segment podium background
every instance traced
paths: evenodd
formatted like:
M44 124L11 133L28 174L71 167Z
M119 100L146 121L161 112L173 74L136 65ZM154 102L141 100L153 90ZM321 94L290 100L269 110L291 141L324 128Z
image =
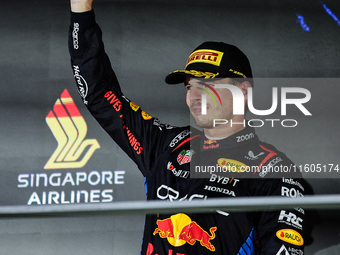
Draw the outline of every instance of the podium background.
M302 85L312 92L312 99L308 106L314 117L302 119L299 128L262 128L257 131L262 140L276 145L298 164L309 163L328 163L339 164L339 99L340 55L340 26L325 11L319 1L242 1L178 1L157 1L98 0L95 4L96 18L104 33L104 43L125 95L150 114L169 124L181 126L189 124L190 118L185 102L185 92L182 86L165 86L164 79L167 73L184 67L186 59L193 49L204 41L213 40L234 44L244 51L250 59L255 77L267 78L314 78L312 83ZM0 48L0 142L0 186L1 192L0 205L25 205L33 192L70 191L71 187L18 187L18 178L20 174L52 173L104 171L125 171L123 184L104 185L96 187L86 186L81 189L113 189L113 201L145 200L143 177L133 163L115 144L90 115L82 104L75 85L68 54L67 41L69 22L69 1L52 0L38 1L13 0L2 3L0 10L1 33ZM23 218L0 218L0 254L32 254L36 255L73 254L139 254L145 215L129 216L114 216ZM82 169L65 169L45 170L44 166L58 145L46 123L45 118L64 89L68 90L87 124L88 130L86 138L96 139L101 146ZM306 254L338 254L340 250L340 222L337 211L320 211L319 223L314 230L314 243L306 248ZM317 194L328 194L339 193L339 178L325 179L308 179ZM340 18L340 3L334 0L324 0L325 4ZM297 14L301 14L310 28L309 32L304 31L297 21Z

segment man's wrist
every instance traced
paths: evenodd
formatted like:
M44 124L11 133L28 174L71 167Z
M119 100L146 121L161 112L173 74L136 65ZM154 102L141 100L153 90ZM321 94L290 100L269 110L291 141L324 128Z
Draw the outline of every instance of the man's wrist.
M75 12L71 12L71 24L74 24L77 23L82 25L78 28L80 29L79 31L81 32L86 30L95 26L96 22L95 21L95 15L93 9L90 11L79 13Z
M92 0L91 2L85 1L87 2L76 0L71 0L71 11L75 13L80 13L87 12L92 10Z

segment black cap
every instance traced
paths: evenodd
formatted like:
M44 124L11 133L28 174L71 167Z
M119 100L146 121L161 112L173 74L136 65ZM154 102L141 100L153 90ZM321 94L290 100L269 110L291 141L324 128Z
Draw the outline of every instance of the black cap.
M251 66L247 57L240 49L235 46L221 42L205 42L194 50L188 59L184 70L176 70L167 75L165 79L166 83L173 84L183 83L187 76L199 78L204 78L208 79L215 78L225 78L229 77L242 78L252 78Z

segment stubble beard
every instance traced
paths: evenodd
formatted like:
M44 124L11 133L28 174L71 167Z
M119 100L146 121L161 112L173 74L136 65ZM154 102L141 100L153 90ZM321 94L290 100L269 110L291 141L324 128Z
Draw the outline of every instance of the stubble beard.
M208 107L206 115L198 114L196 114L191 111L192 116L194 119L197 126L201 128L208 129L214 128L214 120L217 119L223 119L228 120L228 122L233 118L233 114L229 112L223 112L223 109L217 109L213 107L212 108Z
M197 126L201 128L213 128L214 126L214 124L213 119L208 118L206 117L202 117L202 115L200 116L195 116L197 117L193 116L193 117Z

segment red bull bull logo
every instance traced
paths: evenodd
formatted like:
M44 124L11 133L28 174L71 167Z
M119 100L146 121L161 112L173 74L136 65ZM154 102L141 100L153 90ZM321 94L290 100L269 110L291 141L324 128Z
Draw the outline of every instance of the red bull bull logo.
M213 227L209 229L210 234L206 231L194 221L191 220L190 217L182 213L178 213L180 214L173 215L169 218L162 220L157 220L157 227L153 234L155 235L159 234L160 238L167 238L168 242L173 246L178 247L188 243L191 245L195 245L196 242L198 242L204 247L211 251L215 251L215 247L211 244L211 240L215 239L215 232L217 229L217 227Z
M204 140L204 144L209 144L207 145L213 144L218 142L215 140Z
M203 145L203 149L212 149L219 148L219 143L215 140L205 140Z

